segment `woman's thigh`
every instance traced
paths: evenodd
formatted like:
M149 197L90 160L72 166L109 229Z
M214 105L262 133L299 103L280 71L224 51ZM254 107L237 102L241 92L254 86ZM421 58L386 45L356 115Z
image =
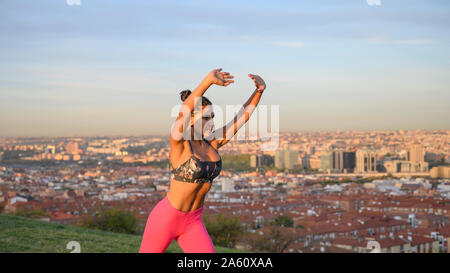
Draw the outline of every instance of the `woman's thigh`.
M168 206L167 202L164 198L153 208L147 220L141 244L139 252L163 253L174 239L182 232L182 228L184 225L184 218L182 214L178 213Z
M201 219L196 221L187 227L182 234L175 238L182 250L186 253L215 253L214 245L208 233L203 221Z

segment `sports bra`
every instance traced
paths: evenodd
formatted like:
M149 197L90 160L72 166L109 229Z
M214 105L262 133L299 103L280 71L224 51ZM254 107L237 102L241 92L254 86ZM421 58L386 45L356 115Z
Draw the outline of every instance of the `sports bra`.
M212 183L214 178L218 176L221 170L222 166L222 160L218 152L209 142L209 141L203 138L217 153L219 156L219 161L202 161L194 156L192 146L189 139L188 142L190 147L191 153L191 157L178 167L175 170L169 159L169 164L170 178L179 181L194 183L201 183L208 182Z

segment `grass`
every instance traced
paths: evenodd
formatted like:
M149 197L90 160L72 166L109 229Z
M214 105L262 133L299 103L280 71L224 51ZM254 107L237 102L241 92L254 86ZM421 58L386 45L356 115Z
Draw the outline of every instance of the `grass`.
M73 250L65 248L70 241L76 241L80 243L82 253L138 253L142 236L109 232L98 230L47 222L23 217L6 215L0 215L0 253L16 252L41 253L67 253ZM183 253L177 242L174 240L165 252L168 253ZM216 253L239 252L245 252L235 249L215 246Z

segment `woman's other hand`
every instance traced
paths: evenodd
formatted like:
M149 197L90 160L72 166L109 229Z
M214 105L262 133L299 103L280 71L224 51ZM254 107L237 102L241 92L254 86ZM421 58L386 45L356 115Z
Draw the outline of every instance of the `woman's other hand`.
M260 76L253 74L248 74L249 77L254 80L257 90L261 92L265 90L266 86L265 82L264 81Z
M234 80L230 80L234 78L229 72L221 72L222 68L220 68L218 69L212 70L207 76L208 80L213 84L219 85L222 86L227 86L232 83L234 83Z

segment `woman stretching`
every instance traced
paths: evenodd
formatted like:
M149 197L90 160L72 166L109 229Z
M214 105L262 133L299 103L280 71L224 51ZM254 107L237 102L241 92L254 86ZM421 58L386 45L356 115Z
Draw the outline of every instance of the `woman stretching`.
M222 68L211 71L202 81L194 91L185 90L180 93L183 104L170 135L169 170L170 168L170 189L164 198L158 202L149 215L145 228L139 252L145 252L160 253L164 252L173 240L177 240L178 244L185 253L214 253L215 251L212 241L205 227L202 217L203 205L206 193L210 190L213 179L217 177L221 171L222 163L218 150L229 141L248 120L260 100L262 93L266 87L264 82L258 75L248 74L250 78L254 80L256 89L232 121L218 130L214 130L212 102L202 95L213 84L225 87L234 82L234 77L227 72L221 72Z

